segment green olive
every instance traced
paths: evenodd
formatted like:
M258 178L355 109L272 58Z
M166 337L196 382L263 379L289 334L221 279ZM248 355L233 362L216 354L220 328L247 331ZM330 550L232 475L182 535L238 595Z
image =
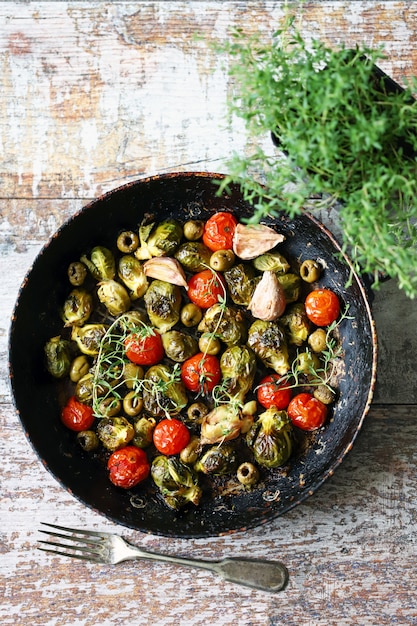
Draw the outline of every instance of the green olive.
M327 346L326 340L327 338L327 334L325 330L320 328L314 331L308 338L308 344L313 351L317 353L323 352Z
M320 385L314 390L313 394L315 398L323 403L323 404L328 405L333 403L336 397L336 393L326 385Z
M203 316L202 311L198 306L193 303L188 303L182 308L180 316L182 324L187 327L191 327L195 326L200 323Z
M233 265L235 261L235 256L233 250L218 250L212 254L209 263L211 268L217 271L223 272L229 270Z
M72 382L76 383L84 376L88 373L90 367L88 359L85 355L80 355L73 360L70 369L70 378Z
M77 261L78 262L72 262L69 266L67 271L69 280L72 285L77 286L81 286L84 282L87 275L87 269L85 265L81 262Z
M124 253L129 253L133 252L138 248L139 244L139 237L135 232L131 231L124 231L118 236L117 241L117 246L120 251Z
M194 435L191 437L190 441L186 447L180 452L180 459L183 463L188 464L194 464L197 460L201 449L201 445L200 441L198 437Z
M91 430L79 431L77 435L77 440L79 444L83 450L88 452L96 449L99 445L99 439L97 435L94 431Z
M135 391L131 391L127 393L123 399L123 409L125 413L129 416L133 417L139 415L143 407L143 400L139 397Z
M108 397L102 399L99 404L98 408L100 413L102 417L112 417L116 416L120 413L121 407L121 402L118 398L112 397Z
M307 259L301 264L300 269L300 275L303 280L308 283L312 283L318 280L320 276L322 268L318 262L310 259Z
M199 339L198 346L200 351L205 354L210 355L215 355L219 353L221 349L221 344L219 340L212 333L206 332L201 335Z
M123 369L123 377L125 385L129 389L133 389L135 382L142 379L144 375L144 371L142 367L133 363L125 363Z
M203 234L204 230L204 222L200 220L189 220L184 224L183 229L184 237L191 241L195 241L201 238Z
M197 424L201 423L205 415L207 415L209 411L208 407L204 403L200 402L192 403L188 408L187 413L188 420L193 423Z
M320 366L320 361L317 355L310 352L303 352L299 353L296 359L296 366L298 371L307 374L312 373L312 371L317 370Z
M237 477L240 483L246 486L251 486L257 483L259 479L259 471L254 464L248 462L244 462L238 467L237 472Z

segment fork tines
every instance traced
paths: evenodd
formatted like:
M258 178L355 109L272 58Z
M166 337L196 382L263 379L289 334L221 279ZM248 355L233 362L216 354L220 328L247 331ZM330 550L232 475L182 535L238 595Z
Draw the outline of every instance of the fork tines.
M40 543L50 547L45 547L39 546L38 549L60 555L85 560L99 562L103 562L103 557L101 551L101 544L104 539L103 534L96 532L70 528L53 524L40 522L43 525L56 530L52 531L40 529L39 532L64 541L40 540ZM57 530L63 532L56 532Z

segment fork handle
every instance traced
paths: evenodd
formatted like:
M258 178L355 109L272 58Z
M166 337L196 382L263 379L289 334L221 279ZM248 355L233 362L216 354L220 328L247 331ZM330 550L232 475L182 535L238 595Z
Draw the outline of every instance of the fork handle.
M224 580L257 589L269 592L278 592L285 588L288 581L288 571L284 564L278 561L274 561L243 558L228 558L218 561L209 561L186 558L151 552L128 545L131 550L130 555L126 554L126 559L145 558L143 559L163 561L183 566L209 570L221 576Z

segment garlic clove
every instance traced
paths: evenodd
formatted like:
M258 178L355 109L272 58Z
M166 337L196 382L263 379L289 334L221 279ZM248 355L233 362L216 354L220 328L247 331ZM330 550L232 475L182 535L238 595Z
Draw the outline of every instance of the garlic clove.
M173 284L179 286L188 287L184 271L180 263L175 258L160 256L162 257L154 257L146 261L143 265L144 271L146 276Z
M234 234L233 241L233 252L239 257L244 260L250 260L270 250L283 241L285 237L271 228L263 224L249 225L237 224Z
M251 312L253 316L264 321L273 321L277 319L284 313L286 306L285 292L279 281L274 271L265 271L261 279L257 285L250 301L248 308Z

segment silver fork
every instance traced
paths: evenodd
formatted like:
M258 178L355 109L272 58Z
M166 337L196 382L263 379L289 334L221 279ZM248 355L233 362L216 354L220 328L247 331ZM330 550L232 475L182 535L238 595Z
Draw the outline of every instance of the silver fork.
M227 558L217 561L211 561L192 559L151 552L139 548L125 541L121 536L111 533L90 531L65 527L46 523L41 524L55 530L39 530L55 539L39 542L50 547L38 547L41 550L65 556L81 559L98 563L114 565L127 560L144 559L168 562L173 564L209 570L221 576L224 580L269 592L278 592L286 586L288 579L288 572L286 568L281 562L244 558Z

